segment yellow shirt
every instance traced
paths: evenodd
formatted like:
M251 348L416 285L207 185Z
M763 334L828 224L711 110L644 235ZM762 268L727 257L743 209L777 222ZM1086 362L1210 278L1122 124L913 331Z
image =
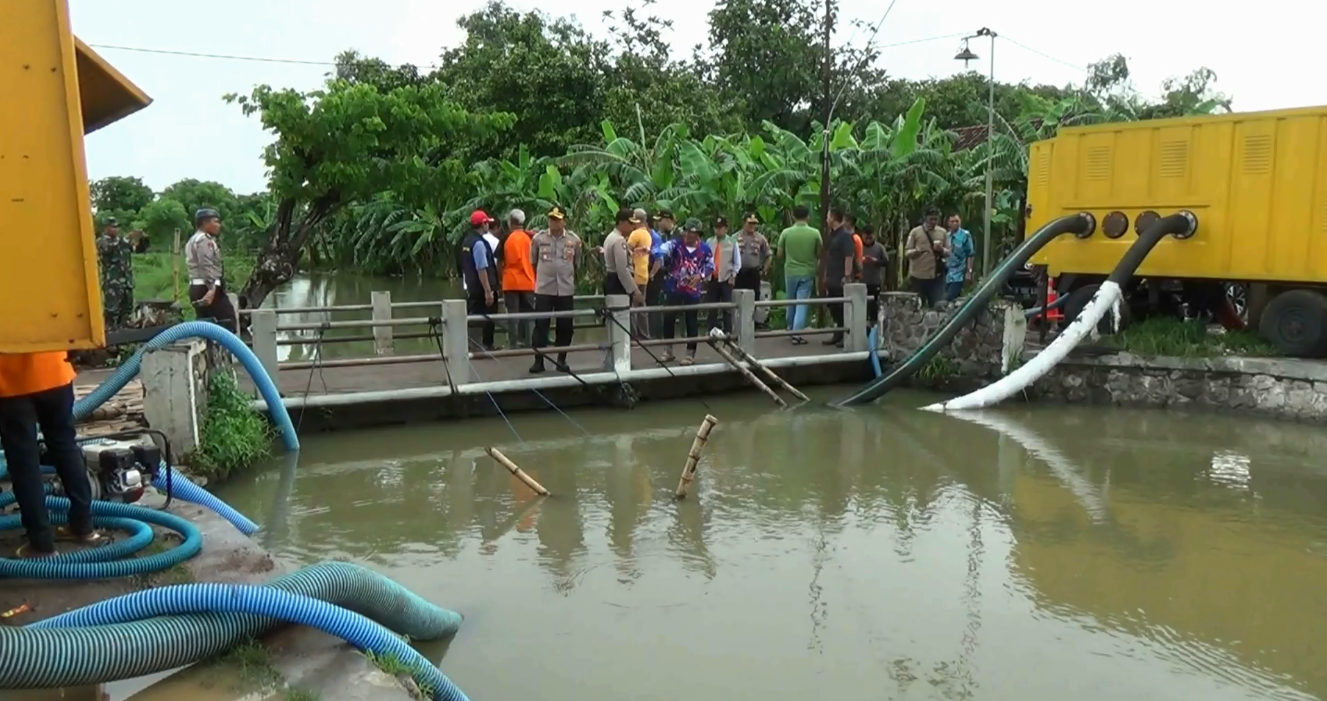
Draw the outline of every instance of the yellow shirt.
M648 229L640 228L632 232L627 240L628 248L631 252L633 265L633 276L637 284L643 288L649 283L649 259L653 241Z

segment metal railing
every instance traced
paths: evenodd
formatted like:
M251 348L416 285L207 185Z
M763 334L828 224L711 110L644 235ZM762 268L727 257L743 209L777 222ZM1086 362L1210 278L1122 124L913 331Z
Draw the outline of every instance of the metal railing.
M630 371L632 347L668 346L706 342L707 336L664 338L633 338L632 317L642 319L655 314L681 315L687 313L722 312L729 317L737 344L754 356L756 339L842 334L846 352L867 352L867 297L865 284L848 284L842 297L758 301L751 290L734 290L734 302L632 307L626 295L577 297L575 301L597 303L597 308L577 308L565 311L468 314L466 300L392 303L387 292L372 292L373 304L299 309L250 309L253 351L274 378L280 370L368 366L447 361L452 383L461 384L467 381L471 361L537 355L533 348L485 349L474 338L475 328L491 321L497 333L506 333L508 322L595 318L595 323L577 328L599 328L607 330L607 339L599 343L583 343L562 347L547 345L541 353L603 353L605 370ZM812 306L843 304L842 327L756 331L757 308ZM278 346L371 341L374 345L374 357L318 359L279 362ZM279 314L357 311L372 310L372 318L284 324L277 323ZM432 339L442 352L397 355L394 345L396 339ZM438 309L438 315L392 318L392 309ZM349 336L327 336L327 330L371 329L372 333ZM282 334L316 332L316 337L281 338ZM410 327L422 329L398 334L396 330Z

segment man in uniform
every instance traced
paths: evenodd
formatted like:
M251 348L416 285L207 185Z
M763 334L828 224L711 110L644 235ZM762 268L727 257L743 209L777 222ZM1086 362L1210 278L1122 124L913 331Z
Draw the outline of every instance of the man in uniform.
M582 262L583 246L581 239L566 227L565 214L560 207L555 207L548 213L549 229L538 233L532 238L530 259L535 271L535 312L563 312L572 310L574 306L576 272ZM545 371L543 348L548 345L549 317L536 319L532 345L536 352L535 361L528 372L537 374ZM573 336L573 317L557 317L555 345L559 347L570 346ZM556 363L557 370L567 371L566 352L559 352Z
M467 314L472 315L491 315L497 312L497 301L498 279L496 261L489 243L485 238L486 228L490 219L484 211L474 211L470 218L471 228L462 239L457 261L458 272L461 276L467 299ZM495 323L486 318L482 325L481 345L486 351L494 348Z
M134 294L134 275L132 265L133 245L120 236L117 219L112 218L107 221L103 236L98 238L97 245L105 327L109 331L125 327L133 316Z
M186 243L185 253L189 282L188 294L199 318L210 318L216 323L232 331L237 331L237 315L227 293L224 278L224 269L217 239L221 228L220 214L217 210L205 208L196 211L194 217L196 231Z
M751 290L758 301L760 299L762 279L768 278L773 260L772 249L767 239L758 230L759 218L753 211L744 217L743 226L737 238L740 251L741 267L737 274L734 288ZM756 312L757 327L764 326L765 316L768 311L768 307L759 307Z

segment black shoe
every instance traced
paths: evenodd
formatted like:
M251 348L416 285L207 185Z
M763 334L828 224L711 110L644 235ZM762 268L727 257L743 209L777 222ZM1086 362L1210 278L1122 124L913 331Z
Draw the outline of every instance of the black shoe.
M567 367L567 354L563 353L558 354L556 363L557 367L562 368Z
M843 347L843 338L832 338L822 342L823 345L828 346L836 346Z
M531 374L540 374L545 372L546 368L542 362L537 361L529 368L528 372Z

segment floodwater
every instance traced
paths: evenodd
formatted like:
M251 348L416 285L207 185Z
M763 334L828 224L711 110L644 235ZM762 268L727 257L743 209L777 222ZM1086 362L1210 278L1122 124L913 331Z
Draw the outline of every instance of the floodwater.
M914 410L932 397L897 392L886 405L847 412L815 407L779 413L755 396L646 405L629 412L547 413L396 429L306 436L300 457L223 486L220 496L264 525L267 547L302 564L343 559L367 565L468 618L447 650L423 648L473 699L591 699L986 699L1000 701L1159 699L1327 699L1327 437L1319 428L1238 418L1106 409L1011 407L963 419ZM692 496L680 503L671 498L695 430L707 411L721 420L707 445ZM542 502L482 452L496 445L554 493Z

